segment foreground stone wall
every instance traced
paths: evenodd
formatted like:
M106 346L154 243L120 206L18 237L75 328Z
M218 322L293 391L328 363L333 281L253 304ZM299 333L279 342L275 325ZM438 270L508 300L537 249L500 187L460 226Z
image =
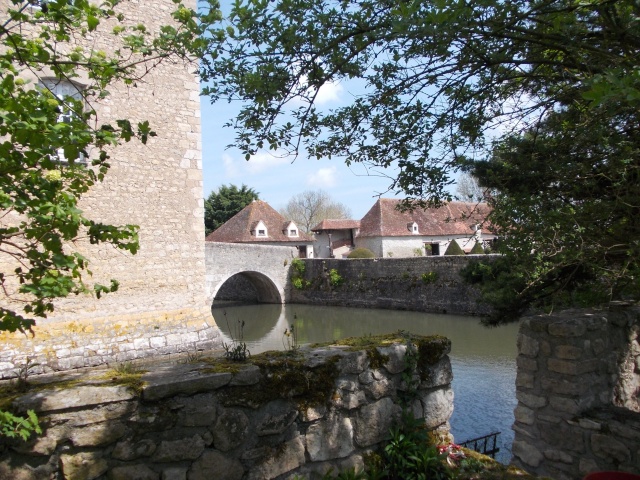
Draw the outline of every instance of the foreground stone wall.
M549 476L557 480L580 478L591 471L618 470L640 473L640 307L618 305L602 311L572 310L550 315L530 317L523 320L518 339L518 370L516 382L518 403L515 412L513 455L513 463L532 473Z
M401 413L401 398L412 387L416 392L408 396L410 407L416 416L424 417L426 427L447 436L448 421L453 409L452 374L449 360L450 342L442 337L418 339L416 369L411 369L406 344L392 344L359 350L337 346L307 350L297 355L280 354L253 359L253 364L234 364L226 372L207 363L189 363L151 366L142 379L146 382L139 393L85 373L78 385L65 389L52 386L20 397L13 403L21 412L31 407L37 411L45 430L43 435L25 445L18 442L6 447L0 456L0 478L39 480L53 478L128 480L225 480L289 478L319 478L331 469L362 468L368 452L381 447Z
M360 259L323 259L303 260L306 267L302 278L308 283L301 289L291 287L290 302L315 305L329 305L368 308L379 308L470 315L479 315L487 312L486 307L477 304L479 293L475 287L465 284L459 273L470 261L489 256L439 256L400 258ZM342 280L340 285L331 285L329 273L334 268Z

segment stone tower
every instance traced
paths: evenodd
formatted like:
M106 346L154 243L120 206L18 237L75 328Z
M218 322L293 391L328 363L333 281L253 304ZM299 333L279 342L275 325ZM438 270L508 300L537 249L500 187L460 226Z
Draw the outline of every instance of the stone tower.
M48 319L38 319L34 338L4 333L0 339L0 376L8 376L28 358L52 369L67 369L188 350L216 344L218 332L205 299L204 235L199 87L196 63L173 59L155 67L134 85L114 85L110 97L95 102L98 122L103 123L126 117L134 123L147 119L158 136L150 138L146 145L136 142L125 143L112 151L108 175L81 199L80 207L93 220L115 225L134 224L139 226L140 248L136 255L130 255L107 245L74 244L74 248L89 259L93 281L107 284L112 277L120 282L120 290L97 299L88 295L80 295L55 302L56 310ZM171 0L158 0L153 2L122 2L128 18L152 31L169 22L174 5ZM104 24L105 33L96 32L93 38L95 48L109 51L114 37L108 33L111 27ZM11 1L1 0L2 9L5 13ZM188 0L186 4L195 10L196 0ZM0 305L8 300L0 295Z

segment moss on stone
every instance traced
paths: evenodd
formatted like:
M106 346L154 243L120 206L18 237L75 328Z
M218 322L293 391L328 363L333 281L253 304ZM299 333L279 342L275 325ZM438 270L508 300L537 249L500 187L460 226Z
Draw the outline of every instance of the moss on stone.
M255 408L268 402L278 399L292 400L300 410L327 403L335 389L335 381L339 373L337 367L338 356L330 357L324 364L311 368L305 364L306 358L294 352L266 352L251 358L251 364L258 366L261 372L261 379L258 385L230 387L221 393L221 400L224 406L246 406Z

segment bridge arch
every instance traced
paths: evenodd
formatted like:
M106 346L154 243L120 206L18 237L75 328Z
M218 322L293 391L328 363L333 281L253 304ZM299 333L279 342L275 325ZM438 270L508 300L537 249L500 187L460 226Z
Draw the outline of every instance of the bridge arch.
M222 287L231 277L238 275L252 284L256 291L258 303L287 303L290 297L289 272L292 260L298 257L298 251L296 247L269 245L222 243L218 242L205 242L206 290L208 305L212 306L215 297Z
M212 302L214 302L220 291L227 285L229 281L237 277L240 277L252 285L255 292L255 300L258 303L279 304L284 303L285 294L283 286L277 285L275 281L266 274L256 271L240 271L232 274L222 280L213 288L212 295ZM243 282L237 281L234 283L242 288Z

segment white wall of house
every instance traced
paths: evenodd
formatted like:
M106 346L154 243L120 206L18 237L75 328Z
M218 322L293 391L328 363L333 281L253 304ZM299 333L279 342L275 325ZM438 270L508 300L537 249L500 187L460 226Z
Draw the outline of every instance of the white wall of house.
M368 248L378 257L394 257L399 258L406 257L421 256L426 254L424 245L439 244L439 254L443 256L451 241L456 241L462 249L471 249L475 244L476 240L472 233L467 236L454 238L453 236L418 236L414 235L399 237L360 237L356 238L356 247Z
M335 258L342 258L351 251L351 246L342 246L343 243L347 242L351 243L352 239L351 230L347 229L341 230L331 230L331 242L334 246L333 252ZM323 231L315 235L314 250L316 258L329 258L331 253L328 231Z

